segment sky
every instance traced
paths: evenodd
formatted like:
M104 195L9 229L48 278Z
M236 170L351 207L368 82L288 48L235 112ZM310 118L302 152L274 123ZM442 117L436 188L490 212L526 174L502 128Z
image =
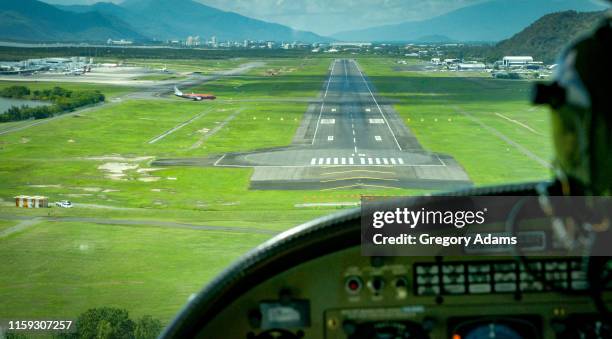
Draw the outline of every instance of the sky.
M329 35L342 31L357 29L412 20L421 20L430 18L464 6L475 4L487 0L195 0L207 5L228 11L236 12L254 18L282 24L297 29L309 31L324 35ZM92 4L100 1L120 3L122 0L43 0L43 1L56 4Z

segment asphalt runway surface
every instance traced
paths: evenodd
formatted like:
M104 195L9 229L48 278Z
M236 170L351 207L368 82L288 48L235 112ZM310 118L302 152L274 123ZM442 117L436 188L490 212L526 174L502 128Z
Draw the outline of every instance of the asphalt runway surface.
M331 63L327 80L324 84L319 98L311 102L291 145L287 147L243 153L229 153L206 158L161 159L154 162L154 166L202 166L255 168L251 179L251 189L315 189L320 190L376 188L455 189L472 185L468 175L452 157L427 151L419 143L414 135L394 110L390 102L378 97L371 83L355 61L350 59L337 59Z

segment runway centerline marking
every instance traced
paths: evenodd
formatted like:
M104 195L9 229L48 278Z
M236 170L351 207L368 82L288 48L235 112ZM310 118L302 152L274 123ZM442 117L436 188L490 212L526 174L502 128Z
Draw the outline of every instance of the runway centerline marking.
M389 130L391 133L399 150L403 150L402 149L395 135L382 110L368 84L364 76L356 62L353 62L357 68L366 87L378 109Z

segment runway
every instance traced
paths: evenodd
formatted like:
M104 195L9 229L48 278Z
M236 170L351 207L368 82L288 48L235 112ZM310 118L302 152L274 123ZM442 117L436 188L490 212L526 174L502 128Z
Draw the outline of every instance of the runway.
M264 150L245 153L226 153L213 158L173 159L161 159L153 163L159 166L202 166L255 168L250 182L252 189L311 189L388 188L452 189L471 185L469 178L461 166L450 156L428 152L419 143L414 135L397 114L389 102L377 97L375 90L355 60L338 58L331 63L328 76L321 91L320 97L309 105L291 146L272 150Z

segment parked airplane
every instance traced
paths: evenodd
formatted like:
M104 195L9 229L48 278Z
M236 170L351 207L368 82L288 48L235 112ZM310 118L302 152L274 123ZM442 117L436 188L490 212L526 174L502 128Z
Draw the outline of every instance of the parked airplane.
M212 94L200 94L194 93L188 94L184 93L181 91L175 86L174 87L174 93L176 96L197 101L208 100L213 100L217 97Z

